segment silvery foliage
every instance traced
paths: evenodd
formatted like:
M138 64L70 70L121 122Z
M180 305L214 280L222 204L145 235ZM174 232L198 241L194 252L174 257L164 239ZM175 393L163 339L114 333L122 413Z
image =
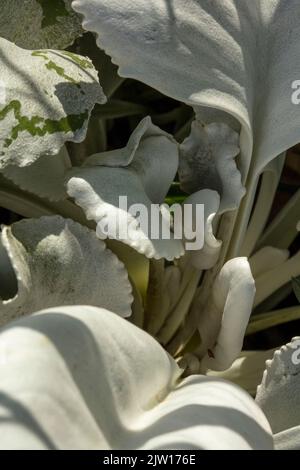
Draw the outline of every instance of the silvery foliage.
M20 10L13 1L5 0L0 21L0 205L27 218L2 229L0 247L0 350L1 404L1 448L50 449L62 448L205 449L263 449L300 447L299 403L299 363L291 362L298 339L281 349L267 365L255 402L250 395L231 382L238 382L252 393L264 369L258 358L251 362L246 354L239 357L253 305L259 305L300 272L299 253L290 257L287 249L297 234L296 220L286 235L284 246L278 244L281 220L290 220L300 202L298 193L262 236L284 161L282 153L299 141L300 110L291 102L291 80L300 75L299 51L300 45L299 4L297 0L222 1L190 0L54 0L51 10L38 0L27 1ZM119 76L134 78L195 109L190 134L180 143L146 117L140 122L123 148L86 155L80 167L66 142L84 142L94 104L105 106L106 97L99 83L103 82L111 92L120 82L106 61L99 75L91 60L64 49L86 30L96 33L98 43L119 67ZM126 195L131 203L162 204L177 173L188 203L205 205L204 247L194 253L185 252L181 241L139 237L140 226L130 213L123 214L121 224L132 224L137 235L136 243L117 239L98 240L95 228L102 218L109 222L118 210L118 195ZM263 182L255 199L259 179Z

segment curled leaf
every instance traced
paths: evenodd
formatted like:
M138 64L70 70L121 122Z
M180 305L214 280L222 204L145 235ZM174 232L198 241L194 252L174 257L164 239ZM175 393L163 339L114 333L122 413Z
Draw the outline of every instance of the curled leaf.
M97 222L97 232L99 237L120 240L148 258L172 260L183 255L184 251L181 240L175 239L170 230L171 226L169 216L164 207L158 207L163 201L176 173L178 164L178 152L177 145L171 136L153 125L150 118L144 118L134 132L125 148L91 156L81 168L70 171L67 176L67 192L84 211L88 219ZM155 204L157 208L158 222L154 223L152 210ZM171 238L163 237L164 230L169 233ZM153 227L157 227L157 232L152 236Z
M237 208L241 199L245 193L245 189L242 184L241 179L241 175L236 165L235 158L240 153L239 144L239 135L227 125L223 123L212 123L205 126L196 121L192 123L191 133L180 146L180 153L179 176L182 189L188 193L192 193L202 189L209 189L217 191L221 197L219 213Z
M255 293L255 285L247 258L242 257L230 260L223 266L212 287L211 302L208 303L208 311L202 312L198 327L202 342L200 349L201 349L203 356L201 363L201 369L222 370L228 369L241 352L245 333L252 310Z
M204 270L211 269L216 263L218 259L222 245L222 241L218 240L217 239L214 234L214 228L213 223L220 206L220 197L217 192L209 189L201 190L194 193L185 200L183 205L190 204L196 207L197 212L197 204L203 205L204 213L204 243L202 248L196 251L187 252L186 255L190 263L196 268L200 270Z

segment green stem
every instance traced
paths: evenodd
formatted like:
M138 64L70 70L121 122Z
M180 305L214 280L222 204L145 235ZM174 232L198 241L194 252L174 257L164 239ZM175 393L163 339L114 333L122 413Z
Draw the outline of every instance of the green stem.
M198 285L201 276L201 272L195 269L191 272L189 281L187 286L184 290L179 300L174 308L168 315L165 321L162 329L158 332L157 338L160 343L164 345L168 343L174 335L180 326L184 321L187 314Z
M264 246L272 246L285 249L290 246L290 245L297 236L297 231L296 227L297 223L300 218L300 188L291 198L281 211L278 214L274 219L258 242L257 248Z
M255 197L256 192L258 183L258 177L252 177L250 174L249 176L246 195L242 201L238 210L236 214L235 220L229 247L227 252L226 261L240 255L241 248L246 232L248 224L251 214Z
M277 326L289 322L300 319L300 306L291 307L253 316L248 327L246 331L246 335L251 335L275 326Z
M280 269L275 268L266 272L259 276L256 280L256 293L254 305L255 306L259 305L263 301L268 298L271 294L286 284L290 281L292 277L296 277L300 275L300 251L295 255L293 256L285 262L281 264Z
M272 206L274 197L277 189L285 159L285 154L282 154L281 156L271 162L266 168L261 179L261 184L253 213L241 248L241 255L249 257L252 253L259 238L267 222Z

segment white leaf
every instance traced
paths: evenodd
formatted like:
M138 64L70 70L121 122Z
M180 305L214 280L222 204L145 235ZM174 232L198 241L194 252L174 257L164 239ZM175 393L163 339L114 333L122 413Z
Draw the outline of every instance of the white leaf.
M66 172L72 167L68 153L64 145L57 155L44 155L32 164L26 167L12 166L7 166L3 172L4 176L11 180L22 189L37 195L48 199L52 201L57 201L63 199L67 196L64 184Z
M1 438L0 445L2 449L179 449L272 449L272 439L269 426L263 414L249 395L235 386L219 379L200 376L194 376L179 382L180 370L175 362L151 336L111 312L93 307L74 306L47 310L20 320L3 330L0 336L0 424Z
M242 349L244 336L252 310L255 291L255 285L247 258L242 257L230 260L223 266L212 287L211 302L208 303L208 310L201 314L198 327L202 342L200 347L203 357L200 365L202 370L224 370L230 367L233 362L239 355Z
M155 225L151 217L151 205L163 203L164 199L176 173L178 165L178 147L173 138L153 125L150 118L144 118L134 132L125 148L91 156L82 168L71 170L67 175L67 192L84 211L89 220L94 220L98 225L98 236L120 240L148 258L165 258L169 260L182 256L184 252L182 241L174 238L171 231L171 239L163 239L163 227L168 230L169 220L165 210L161 209L159 215L160 226L156 235L152 237L150 229ZM141 214L139 210L135 211L131 208L136 204L142 204L146 214ZM120 197L126 199L121 207ZM141 223L142 218L145 226Z
M274 435L276 447L278 442L278 448L295 448L300 449L300 337L294 339L289 343L282 347L274 353L273 359L266 362L266 367L261 384L257 390L256 402L262 409L268 418Z
M90 60L66 51L44 50L32 51L24 50L0 37L0 56L1 82L4 92L4 99L0 103L0 170L12 165L24 167L33 163L43 155L56 155L66 141L80 142L85 138L89 116L95 104L105 102L105 98L98 81L97 73Z
M125 317L131 314L131 304L132 300L131 287L125 267L111 251L106 248L104 242L98 240L92 231L70 220L57 216L38 219L29 219L18 222L9 227L4 227L1 234L1 244L2 261L0 268L0 298L0 324L5 323L12 319L43 308L79 304L94 305L112 309L120 315Z
M79 13L84 15L83 28L98 33L98 45L105 50L120 67L120 74L144 82L171 97L196 107L216 108L223 118L224 111L238 120L242 127L241 138L241 170L244 181L252 160L253 174L259 174L269 161L298 142L300 119L299 107L292 102L292 94L297 92L292 86L292 81L300 78L299 52L300 48L299 0L258 0L254 2L229 0L175 0L171 1L159 0L73 0L72 7Z
M209 189L206 189L195 192L184 201L183 206L187 204L191 204L196 207L197 212L197 204L202 204L204 207L204 246L199 250L187 252L185 256L188 257L188 262L192 264L196 269L203 270L211 269L216 263L218 259L222 245L222 241L215 239L213 223L220 206L220 197L217 192Z
M208 188L216 191L220 194L221 198L219 213L220 214L228 210L236 209L245 193L245 189L242 184L241 179L241 175L235 163L235 157L240 153L239 144L239 135L225 124L219 123L212 123L205 126L196 121L192 123L191 133L180 146L180 153L179 176L182 189L189 193Z

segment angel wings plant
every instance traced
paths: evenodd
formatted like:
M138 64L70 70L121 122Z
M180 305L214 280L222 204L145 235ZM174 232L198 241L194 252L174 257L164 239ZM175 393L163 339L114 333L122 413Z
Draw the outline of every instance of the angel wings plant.
M290 253L288 249L297 236L297 223L300 218L300 189L271 223L267 223L288 148L299 142L300 107L293 103L291 83L300 76L299 50L300 46L299 3L295 0L225 1L187 0L56 0L52 9L39 0L30 0L20 13L13 2L5 1L0 30L1 101L0 106L0 206L20 216L18 221L2 228L0 250L0 319L1 435L2 448L86 448L181 449L254 448L295 448L300 447L299 364L292 360L299 344L297 337L270 359L255 401L236 382L254 395L263 373L262 362L274 352L241 354L245 334L300 317L299 305L275 311L292 279L300 275L300 252ZM185 251L183 240L145 235L136 216L118 207L119 196L126 196L130 204L159 205L161 220L165 220L164 202L204 206L204 245L197 251ZM129 227L134 237L124 239L108 230L108 239L99 239L99 225L108 227L118 214L119 228ZM177 101L171 110L160 109L162 97L157 91ZM150 89L120 77L129 77L154 87ZM125 125L132 133L124 143ZM249 317L257 306L263 314ZM98 50L91 35L84 30L96 33Z

